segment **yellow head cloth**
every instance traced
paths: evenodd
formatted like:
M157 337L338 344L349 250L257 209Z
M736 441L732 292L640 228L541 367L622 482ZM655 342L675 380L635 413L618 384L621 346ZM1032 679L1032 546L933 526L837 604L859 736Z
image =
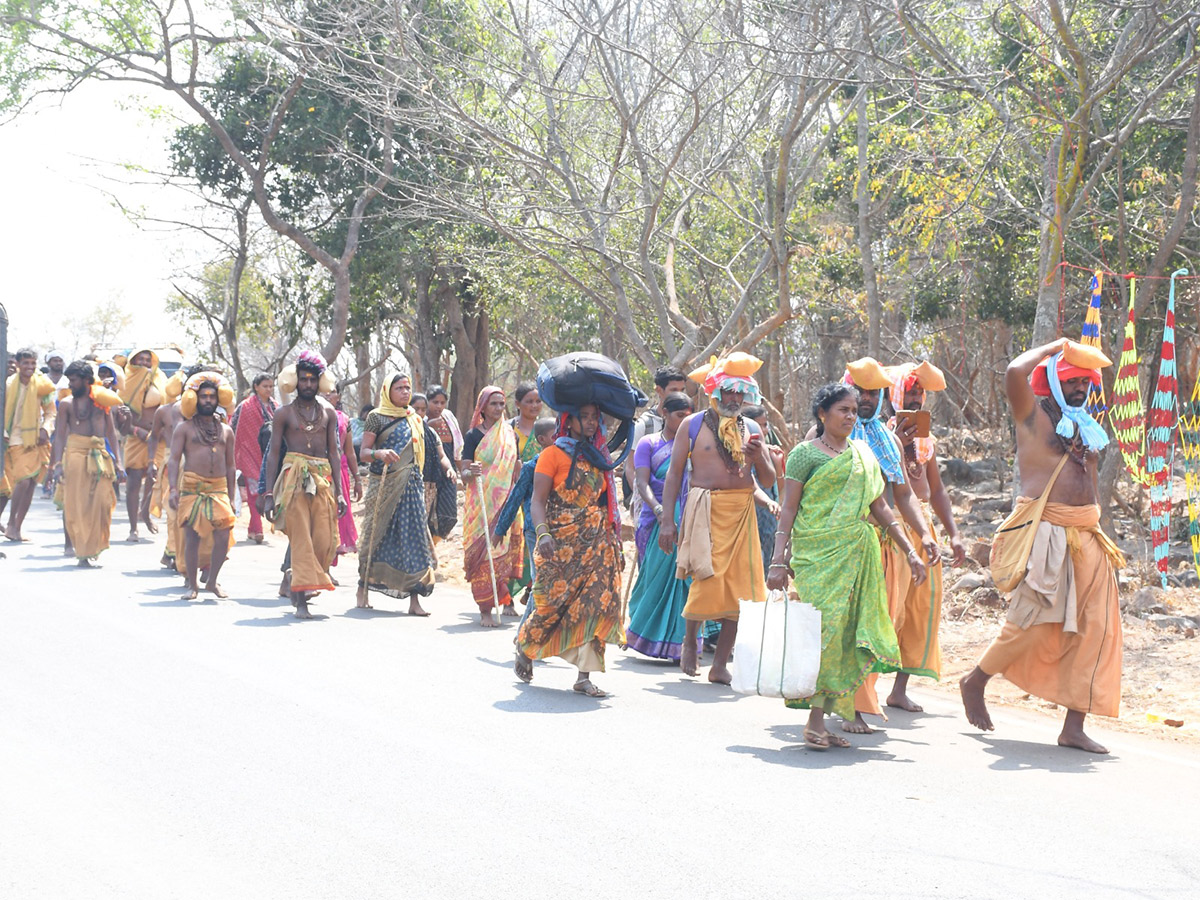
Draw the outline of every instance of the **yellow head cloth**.
M159 359L157 354L148 348L141 348L131 352L129 356L130 361L143 352L149 352L151 359L151 365L147 367L127 363L125 369L125 381L120 390L121 399L140 415L144 409L158 407L165 399L166 380L159 368Z
M422 471L425 457L424 434L424 422L416 411L411 405L402 407L393 403L390 396L392 386L401 377L410 377L403 373L394 373L382 383L380 391L379 404L372 412L391 418L408 418L413 443L415 463L418 469Z
M197 408L198 391L201 385L206 382L216 383L218 396L218 404L226 410L227 416L231 416L234 403L234 392L232 387L219 373L208 371L197 373L188 379L180 398L180 410L185 418L190 419L194 416Z

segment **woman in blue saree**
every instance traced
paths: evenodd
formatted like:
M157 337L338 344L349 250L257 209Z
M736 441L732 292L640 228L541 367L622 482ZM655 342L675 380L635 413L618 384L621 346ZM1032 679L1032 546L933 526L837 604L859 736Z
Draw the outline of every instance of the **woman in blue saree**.
M635 536L640 569L630 598L630 621L627 630L627 646L647 656L661 659L676 660L680 659L686 623L681 614L687 598L690 581L676 579L676 552L664 553L658 545L659 526L665 515L672 515L678 525L687 491L686 474L677 509L664 511L661 501L676 432L683 420L694 411L691 400L684 393L670 393L662 401L665 418L663 432L644 436L635 450L635 468L637 489L642 500L641 513Z

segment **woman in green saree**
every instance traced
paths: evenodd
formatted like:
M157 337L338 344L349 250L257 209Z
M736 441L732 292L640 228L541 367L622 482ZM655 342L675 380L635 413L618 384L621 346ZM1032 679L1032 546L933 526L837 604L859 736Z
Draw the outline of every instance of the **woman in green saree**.
M815 749L851 746L847 740L826 730L825 713L832 712L847 720L854 720L854 694L869 673L895 671L900 667L898 644L888 611L878 533L867 520L868 512L907 552L916 584L925 579L925 568L900 527L884 495L884 480L869 446L849 437L858 416L855 393L845 384L829 384L818 391L812 409L818 423L815 439L796 446L788 456L783 504L766 585L774 591L785 588L789 574L794 580L794 595L822 612L821 660L815 695L807 699L786 701L789 707L811 709L804 732L805 744ZM791 538L791 565L784 562L789 534Z

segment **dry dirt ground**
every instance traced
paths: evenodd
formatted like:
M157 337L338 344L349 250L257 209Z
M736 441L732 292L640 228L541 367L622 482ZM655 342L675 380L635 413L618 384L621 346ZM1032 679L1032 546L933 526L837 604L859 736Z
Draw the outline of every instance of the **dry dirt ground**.
M1130 606L1122 615L1124 638L1123 696L1120 719L1104 723L1117 729L1149 735L1170 742L1200 745L1200 629L1152 624ZM969 572L987 572L971 561L966 569L946 571L941 633L944 672L941 682L915 678L915 687L956 694L958 679L969 671L1003 625L1005 610L1002 602L991 590L951 590L960 577ZM1024 708L1059 720L1064 711L1022 691L997 676L988 687L989 703ZM457 526L449 539L437 545L439 583L468 588L463 571L461 533ZM1155 597L1166 614L1187 617L1200 617L1200 590L1189 587L1173 587ZM1144 563L1135 561L1122 579L1122 602L1125 606L1140 587L1157 582ZM970 519L970 503L981 495L970 487L955 495L956 519ZM1002 516L989 510L985 518L966 531L980 541ZM632 535L627 525L626 558L633 558ZM362 506L356 505L356 514L361 522Z

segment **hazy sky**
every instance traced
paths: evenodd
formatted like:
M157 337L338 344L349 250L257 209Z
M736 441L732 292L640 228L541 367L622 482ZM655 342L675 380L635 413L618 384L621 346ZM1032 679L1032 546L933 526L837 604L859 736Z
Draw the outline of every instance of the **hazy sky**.
M135 108L138 99L116 85L88 84L55 105L43 103L39 109L0 126L0 164L5 175L6 214L0 224L0 242L6 262L0 296L10 319L9 349L30 345L43 352L53 344L66 353L81 353L89 349L69 326L97 306L115 301L134 314L128 344L184 341L182 331L163 310L171 275L197 255L197 241L182 234L139 229L104 192L119 193L125 205L165 216L182 211L185 201L172 189L120 184L132 177L122 167L127 164L162 169L166 159L166 142L175 124L168 119L156 120ZM156 103L163 103L165 95L148 95Z

